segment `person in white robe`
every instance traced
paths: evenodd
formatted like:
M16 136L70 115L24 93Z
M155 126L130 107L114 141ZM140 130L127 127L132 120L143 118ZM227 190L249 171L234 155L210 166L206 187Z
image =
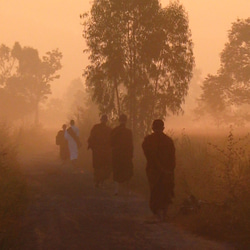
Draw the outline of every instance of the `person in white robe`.
M70 159L73 165L75 166L77 162L78 156L78 150L79 144L78 146L79 140L79 130L75 125L75 124L74 120L71 120L70 123L70 128L67 129L65 133L65 138L68 142L68 145L70 153Z

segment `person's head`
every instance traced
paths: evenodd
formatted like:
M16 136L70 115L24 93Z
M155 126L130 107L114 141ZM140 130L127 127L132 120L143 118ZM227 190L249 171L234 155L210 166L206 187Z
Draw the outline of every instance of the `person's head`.
M70 124L72 127L75 123L75 121L73 120L72 121L71 119Z
M66 124L63 124L62 127L63 130L66 130L67 126Z
M100 119L101 123L106 123L108 120L108 118L106 114L102 115Z
M127 121L127 116L125 114L121 114L119 117L119 121L121 124L125 124Z
M152 129L154 132L159 131L163 131L164 129L164 123L161 119L158 119L154 120L152 125Z

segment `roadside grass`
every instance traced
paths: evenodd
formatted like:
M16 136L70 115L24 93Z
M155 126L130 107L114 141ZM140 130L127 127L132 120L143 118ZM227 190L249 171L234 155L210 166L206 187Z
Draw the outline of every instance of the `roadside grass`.
M199 208L191 210L185 214L179 213L175 220L177 223L186 227L194 233L220 240L234 243L237 248L250 247L250 184L249 180L250 176L250 139L248 135L238 135L233 132L233 128L230 127L228 134L220 135L204 139L194 136L190 137L184 134L177 140L177 156L178 162L176 172L177 172L176 181L176 196L182 200L184 199L183 194L193 195L199 203ZM178 205L182 205L180 199Z
M187 135L184 129L178 137L174 133L170 135L175 140L177 165L175 172L175 199L169 211L170 221L183 228L199 235L217 240L231 242L238 249L247 249L250 245L250 172L250 139L249 135L236 134L230 126L228 133L207 136L196 134ZM135 177L133 181L133 188L144 195L148 198L148 190L145 172L145 160L142 158L136 160ZM190 197L194 197L193 201Z
M15 236L19 217L23 214L25 208L27 203L27 190L25 181L23 176L19 168L19 165L17 159L17 150L16 146L13 142L10 133L8 125L2 122L0 125L0 186L0 197L1 201L0 204L0 249L8 249Z

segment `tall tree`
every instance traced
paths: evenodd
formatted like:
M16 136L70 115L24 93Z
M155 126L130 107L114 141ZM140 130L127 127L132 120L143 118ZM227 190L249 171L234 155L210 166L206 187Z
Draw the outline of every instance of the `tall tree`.
M15 43L14 47L11 50L3 45L1 46L3 53L2 51L0 62L2 62L1 78L2 94L3 94L12 98L7 98L10 104L14 104L16 100L19 100L25 108L23 111L35 113L35 123L39 123L39 116L38 112L40 103L44 102L51 93L50 83L60 77L56 73L61 67L61 62L62 55L57 49L46 53L46 55L40 58L37 50L30 47L21 47L19 43ZM13 69L13 64L15 64L15 68Z
M250 104L250 18L245 19L239 19L233 23L228 35L228 40L221 54L221 65L216 75L208 75L204 81L202 87L202 93L199 102L199 106L197 109L200 114L210 114L216 121L220 120L220 123L224 121L228 122L228 121L237 123L246 120L250 120L249 106Z
M123 111L129 115L130 125L134 131L144 133L149 130L153 118L164 118L169 112L178 113L182 110L181 106L187 93L194 63L191 35L188 24L188 18L183 6L176 2L171 3L168 7L162 8L157 0L94 0L90 13L82 15L84 31L83 36L87 42L90 64L86 69L87 85L94 101L98 103L101 111L116 115Z

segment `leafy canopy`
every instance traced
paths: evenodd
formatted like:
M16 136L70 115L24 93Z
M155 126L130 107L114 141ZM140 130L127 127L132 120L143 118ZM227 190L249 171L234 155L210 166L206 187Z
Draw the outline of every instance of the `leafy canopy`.
M57 71L62 67L60 62L63 55L57 49L48 52L41 58L40 58L37 50L30 47L21 47L19 43L15 43L12 49L4 45L0 45L0 88L1 102L4 104L9 106L8 112L3 110L2 114L12 119L16 119L32 112L36 112L36 123L37 121L38 105L46 100L51 92L50 82L59 78Z
M216 75L208 75L203 83L202 90L202 94L199 101L199 108L197 109L200 114L209 114L217 120L219 119L223 122L228 122L228 121L241 124L242 122L250 119L249 109L250 99L250 18L245 19L239 19L233 23L228 35L228 41L225 45L220 57L221 61L220 67Z
M187 14L182 5L175 1L163 9L157 0L95 0L92 5L91 11L82 15L83 25L83 36L86 40L87 48L85 52L89 54L89 65L85 68L86 83L93 100L99 105L100 111L115 116L122 112L128 114L130 125L135 132L143 134L148 131L154 118L165 118L168 113L179 114L182 110L181 105L184 101L192 74L194 62L192 47L191 33L189 29Z

